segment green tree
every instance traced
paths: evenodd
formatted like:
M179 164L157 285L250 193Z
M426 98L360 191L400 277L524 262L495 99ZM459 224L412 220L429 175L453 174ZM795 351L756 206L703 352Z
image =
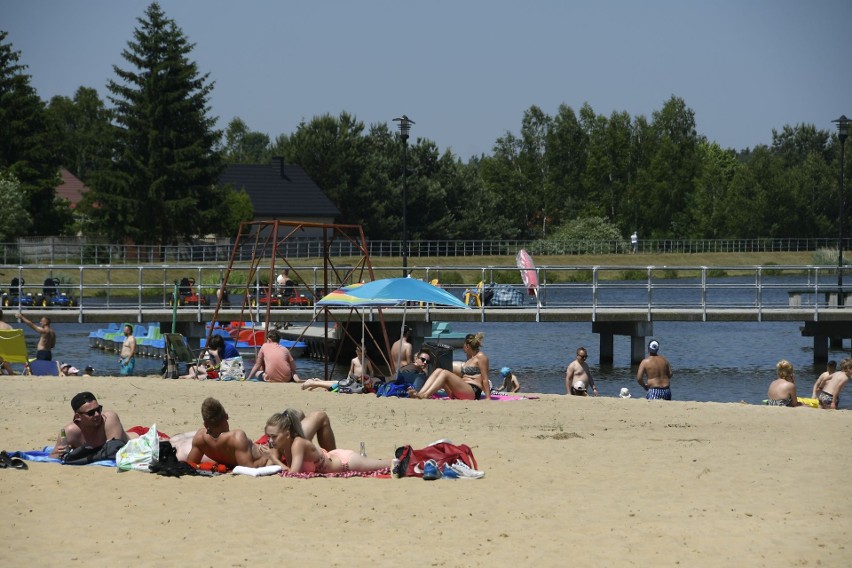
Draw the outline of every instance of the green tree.
M691 220L685 235L692 238L722 238L726 224L724 200L730 183L740 166L733 151L723 149L716 143L703 141L699 144L698 151L700 157L701 169L695 181L694 191L688 198L688 208Z
M3 213L0 217L0 242L8 242L17 237L25 234L32 224L32 218L26 209L25 196L21 190L20 183L11 172L0 169L0 209Z
M546 198L549 205L545 221L554 226L560 225L566 216L573 217L582 206L584 193L582 180L587 162L588 135L582 127L572 108L562 104L559 108L552 125L547 142L547 153L549 180Z
M270 149L270 140L268 135L260 132L251 131L243 120L238 117L232 120L228 125L225 132L225 145L223 149L223 161L228 164L256 164L267 163L271 160Z
M208 212L218 210L222 205L221 194L214 190L221 170L220 155L214 150L221 133L213 129L216 120L207 116L209 97L213 87L206 74L200 75L195 63L187 59L193 47L173 20L167 18L157 3L151 3L122 56L133 69L113 68L120 81L109 80L110 101L115 105L115 147L112 158L92 176L86 206L96 229L116 241L128 240L142 244L174 244L211 231Z
M99 161L110 155L112 130L111 125L112 113L108 110L95 89L79 87L72 99L62 96L53 96L46 109L61 164L77 177L85 182L90 172L98 167Z
M8 32L0 31L0 167L11 173L19 182L25 205L33 221L30 227L30 234L51 235L61 233L70 221L69 211L61 211L61 202L55 201L55 189L60 180L58 174L59 164L49 132L44 104L30 84L30 76L25 73L26 66L19 64L20 52L14 51L11 44L6 42Z

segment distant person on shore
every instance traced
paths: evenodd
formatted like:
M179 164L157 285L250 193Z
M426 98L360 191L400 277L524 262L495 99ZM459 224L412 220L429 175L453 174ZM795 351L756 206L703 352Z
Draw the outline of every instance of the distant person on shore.
M410 340L411 334L411 329L408 325L404 326L401 338L392 344L391 351L391 359L390 363L396 368L400 368L413 362L412 354L413 350Z
M10 330L14 329L13 327L4 321L3 320L3 312L1 308L0 311L0 330Z
M462 373L461 377L451 371L439 368L435 369L419 391L412 388L408 390L409 397L414 398L428 399L442 389L453 399L470 400L479 400L483 393L485 393L485 400L490 400L490 383L488 378L489 358L480 350L485 335L481 332L476 334L467 334L463 345L463 349L468 358L462 367Z
M133 334L133 328L131 324L126 324L123 331L125 337L120 352L119 362L120 368L118 373L122 376L128 376L133 374L135 367L136 340Z
M576 351L576 358L567 366L565 382L567 394L577 396L588 396L588 389L591 388L595 396L599 396L589 367L587 363L588 354L586 348L581 346Z
M520 391L520 383L518 378L509 367L502 367L500 373L504 383L497 389L499 392L512 393Z
M15 316L18 320L27 325L40 335L37 346L36 359L49 361L52 360L52 350L55 346L56 340L56 335L51 326L50 318L44 317L40 318L40 325L35 324L21 313L16 313Z
M63 427L67 439L63 442L59 436L50 457L58 458L72 449L85 446L95 449L102 448L109 440L119 440L125 442L130 438L124 429L118 416L114 411L104 410L95 397L91 392L85 391L74 396L71 401L71 405L74 415L71 422Z
M839 405L841 391L846 385L852 377L852 358L845 358L840 363L840 370L832 374L821 383L817 383L819 407L823 409L837 409Z
M646 399L651 400L672 400L670 385L671 378L673 373L670 365L667 359L663 356L658 354L660 343L656 340L652 340L648 346L648 351L649 355L641 362L637 374L637 382L646 391Z
M355 356L351 361L348 376L355 380L360 381L362 377L375 377L375 371L372 363L368 356L364 355L362 349L361 345L357 345L355 349Z
M817 398L820 389L823 384L829 379L831 375L837 372L837 364L835 360L831 360L827 362L827 370L818 376L818 377L814 384L812 391L812 398Z
M636 231L634 231L631 236L630 238L631 242L631 254L636 254L638 250L638 235Z
M301 382L296 371L296 363L289 350L280 343L280 333L276 330L268 330L267 335L267 340L258 352L256 361L246 378L250 380L255 377L265 382Z
M798 401L792 363L782 359L776 365L776 379L769 386L767 394L767 405L772 406L797 407L802 405Z

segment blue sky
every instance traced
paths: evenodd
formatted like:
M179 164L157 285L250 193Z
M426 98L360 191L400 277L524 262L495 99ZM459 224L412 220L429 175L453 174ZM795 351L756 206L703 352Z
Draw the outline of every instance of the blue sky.
M741 149L771 142L771 129L803 123L834 130L833 120L843 114L852 117L852 3L848 0L586 0L537 1L471 0L283 1L161 0L160 5L196 46L191 56L216 84L210 103L221 130L237 115L253 129L274 136L293 132L301 120L347 111L369 126L405 114L416 122L411 135L426 137L465 160L472 155L490 154L495 140L507 132L519 132L523 112L534 104L552 116L563 103L577 110L587 101L598 115L624 111L649 117L672 95L680 96L696 114L698 132L725 147ZM107 80L115 77L112 66L129 67L120 56L150 1L127 0L0 0L0 25L29 68L32 84L45 101L55 95L72 96L79 86L94 87L105 97Z

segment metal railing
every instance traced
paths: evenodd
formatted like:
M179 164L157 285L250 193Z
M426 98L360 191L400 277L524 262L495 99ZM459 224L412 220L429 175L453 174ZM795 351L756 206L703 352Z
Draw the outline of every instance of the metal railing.
M46 237L42 238L30 237L14 243L0 243L0 265L34 263L94 265L103 264L175 263L217 263L228 262L233 251L238 262L249 261L254 253L253 244L246 244L235 250L229 238L183 245L130 245L94 242L83 238ZM408 258L495 256L514 256L521 247L536 256L598 254L629 254L632 248L627 241L468 240L422 240L408 242ZM838 239L673 239L639 240L637 253L686 253L802 252L823 249L836 250ZM279 246L279 254L289 259L315 259L324 257L322 240L291 238ZM367 240L368 254L377 257L402 257L402 240ZM333 257L357 257L362 253L353 242L340 240L329 243L328 254ZM852 238L844 240L844 249L852 248Z
M534 270L540 285L536 299L527 296L518 269L513 265L499 266L411 266L415 276L428 281L446 279L441 286L457 297L486 297L489 283L503 281L491 287L509 286L523 299L516 307L538 309L647 309L649 317L654 310L702 309L796 310L809 309L817 317L821 310L843 308L852 312L852 267L844 269L844 278L850 287L840 290L837 284L837 266L691 266L661 267L640 265L621 267L589 266L540 266ZM9 286L3 287L2 304L6 308L55 306L50 309L92 310L115 309L159 309L172 306L176 284L183 278L193 278L196 284L189 290L207 301L191 305L198 311L215 306L219 287L227 270L227 265L149 264L109 266L33 265L0 266L0 270ZM249 268L232 268L226 297L232 307L262 305L267 294L278 292L275 282L269 290L265 276L256 272L250 280ZM332 282L324 289L322 265L295 266L291 274L298 273L296 292L312 302L337 287L340 282ZM377 278L396 277L402 272L400 267L373 268ZM58 291L67 302L56 302L44 282L48 278L58 281ZM475 306L482 311L491 309L485 301ZM473 282L486 282L481 291ZM275 309L298 309L293 306ZM347 284L358 276L352 275Z

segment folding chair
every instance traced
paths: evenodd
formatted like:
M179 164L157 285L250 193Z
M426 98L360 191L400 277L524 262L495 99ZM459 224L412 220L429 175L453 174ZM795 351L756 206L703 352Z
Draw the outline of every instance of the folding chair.
M59 361L33 360L28 363L25 374L37 376L60 376L60 365Z
M482 295L484 286L484 282L481 280L475 288L466 289L464 295L464 303L469 306L482 307Z
M196 363L197 359L191 352L183 335L178 333L167 333L163 335L165 342L165 369L163 378L177 379L181 374L179 368L179 363Z
M28 368L30 360L28 356L24 333L23 329L15 329L11 330L0 330L0 355L7 363L22 363L25 367L25 373Z

